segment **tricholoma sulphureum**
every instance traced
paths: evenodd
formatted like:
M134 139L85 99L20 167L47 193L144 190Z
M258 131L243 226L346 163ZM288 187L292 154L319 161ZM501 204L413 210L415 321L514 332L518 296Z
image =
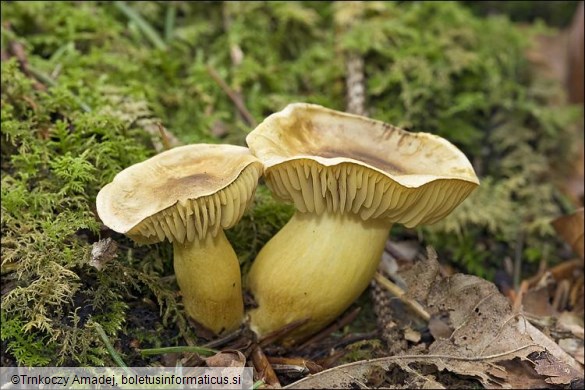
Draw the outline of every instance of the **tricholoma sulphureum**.
M375 272L392 224L399 223L411 228L421 224L431 224L445 217L477 187L479 182L470 163L463 153L443 138L428 133L411 133L381 122L309 104L295 103L267 118L246 137L250 150L265 165L265 181L278 199L294 202L296 212L289 222L262 249L253 263L248 279L248 286L258 305L250 314L251 328L259 335L264 335L293 322L309 318L308 322L289 335L287 341L297 340L321 329L343 312L367 287Z
M117 232L125 234L139 243L151 244L167 239L173 243L175 272L187 313L200 324L217 334L237 329L243 318L243 306L240 269L237 257L223 230L234 226L240 219L253 197L258 179L262 173L262 164L243 146L197 144L174 148L128 168L117 174L113 181L104 187L97 196L97 211L104 224Z

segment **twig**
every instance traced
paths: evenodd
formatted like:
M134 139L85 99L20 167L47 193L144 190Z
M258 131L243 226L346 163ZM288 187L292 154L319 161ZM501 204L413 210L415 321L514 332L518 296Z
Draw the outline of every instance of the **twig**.
M302 367L306 369L313 374L324 370L322 367L313 361L298 357L286 358L288 357L267 357L268 361L273 365L278 365L293 366Z
M156 125L159 131L160 137L161 137L161 141L163 148L163 150L170 150L171 148L170 142L166 132L165 131L165 130L161 124L157 122Z
M24 74L34 79L35 77L32 73L30 69L30 65L27 58L25 50L22 44L14 38L15 40L10 43L9 48L12 53L17 59ZM44 91L46 90L46 86L38 81L40 80L34 80L34 85L33 85L36 90ZM11 32L9 25L6 27L7 31Z
M220 87L228 96L232 101L246 122L250 127L256 127L257 123L252 115L248 110L245 105L242 99L238 95L235 91L233 91L221 77L214 68L208 65L207 67L207 71L209 74Z
M342 348L353 343L365 340L376 339L378 332L377 330L363 333L354 333L349 335L345 337L335 344L332 348Z
M267 358L263 352L260 346L256 346L252 351L251 355L252 361L260 377L265 383L273 388L281 388L281 385L275 372Z
M301 350L313 344L321 341L327 337L332 333L340 329L353 321L357 316L361 310L361 307L357 307L351 311L347 313L337 321L332 324L317 334L311 337L307 340L302 343L299 347Z
M572 260L563 262L549 269L549 271L553 278L557 281L563 280L564 279L571 278L573 273L575 270L583 267L583 259L574 259Z
M333 351L337 350L337 352L331 356L324 358L319 359L319 361L324 362L326 361L328 363L323 363L322 367L331 367L335 361L342 357L345 353L347 352L339 348L343 348L358 341L373 339L377 338L378 330L373 331L364 333L356 333L350 334L346 336L334 344L326 348L322 348L318 351L313 352L310 359L317 360L321 356L330 354L332 350ZM341 354L337 354L338 351Z
M12 53L17 59L24 74L34 79L34 89L41 91L45 91L47 86L55 87L57 84L51 77L30 65L26 56L26 53L21 43L17 41L10 42L10 49ZM70 92L73 98L85 112L91 112L91 108L73 93ZM11 32L9 25L5 27L7 32Z
M521 284L516 294L515 300L514 300L512 308L514 313L520 313L521 311L523 298L524 294L528 291L529 286L529 282L525 280Z
M258 342L260 346L264 347L283 337L302 326L308 322L311 318L306 318L301 320L295 321L286 325L281 328L267 334L261 338Z
M218 353L218 351L214 349L196 346L179 346L175 347L167 347L147 349L140 349L139 352L143 355L151 355L171 353L196 353L201 355L210 356L214 354Z
M406 296L405 292L398 286L383 276L378 272L375 273L374 279L382 286L399 299L416 313L421 318L428 322L430 319L430 314L416 301Z
M353 114L360 115L367 115L365 104L365 90L364 61L358 50L346 50L340 43L343 39L339 39L351 31L355 24L362 19L365 11L364 7L361 3L355 2L340 2L334 15L336 34L336 50L344 57L346 76L346 111ZM343 16L344 12L348 14Z
M241 328L240 328L235 331L226 335L226 336L217 339L209 342L203 345L203 347L208 348L214 348L219 347L235 339L242 334L243 329Z
M168 49L165 43L160 37L153 27L138 13L134 9L130 7L123 1L118 1L113 4L132 21L133 21L144 34L156 48L162 50Z
M365 107L365 93L364 70L364 62L360 54L354 51L346 53L345 57L346 73L347 74L346 78L347 112L359 115L367 115Z
M522 255L524 244L524 233L521 229L517 234L517 237L514 258L514 273L513 277L514 289L518 289L521 279L521 275Z

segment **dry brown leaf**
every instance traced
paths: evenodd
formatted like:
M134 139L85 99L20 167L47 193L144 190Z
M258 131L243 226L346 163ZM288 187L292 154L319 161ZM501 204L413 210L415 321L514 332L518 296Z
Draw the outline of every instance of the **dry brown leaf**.
M529 290L523 294L522 299L522 303L523 311L528 314L535 316L542 317L549 317L555 314L553 307L550 302L549 292L548 287L544 286L545 287L539 287Z
M568 46L568 57L567 76L566 80L569 91L569 97L571 102L578 103L584 103L584 18L584 3L580 2L575 14L571 25L569 29Z
M533 342L526 332L523 319L514 314L507 299L501 295L494 285L478 277L458 274L442 279L438 274L439 267L435 258L417 263L408 271L402 275L410 287L408 293L412 297L416 297L430 314L441 319L451 330L450 335L445 338L438 339L429 346L428 355L415 354L395 356L353 363L337 367L308 377L289 386L289 388L331 388L366 387L371 380L371 373L376 370L398 370L397 375L387 375L393 378L403 377L415 370L420 377L428 376L430 368L439 373L446 371L466 377L474 377L487 387L496 388L505 388L520 383L513 372L507 372L505 363L511 367L512 362L528 360L528 356L535 352L544 352L543 348ZM423 387L422 383L393 383L392 385ZM541 386L547 385L542 378L538 383L538 378L533 381Z
M381 370L394 371L396 375L387 375L394 378L402 376L416 368L420 369L423 367L434 366L438 372L445 370L467 376L476 376L485 385L492 388L500 388L499 384L505 384L506 370L496 364L497 362L512 360L518 355L527 355L532 349L531 345L519 350L514 350L500 355L483 358L463 358L445 355L408 355L388 357L356 362L329 369L303 379L285 387L289 389L314 388L353 388L368 383L372 376L372 372Z
M534 370L534 363L527 361L522 361L518 359L514 359L512 360L499 362L499 369L494 368L487 371L492 375L497 376L497 370L504 368L506 373L506 385L513 389L528 388L532 389L537 388L542 388L551 387L545 381L545 379Z
M543 387L566 380L556 372L537 373L531 360L535 356L544 356L558 368L573 375L572 379L583 375L580 371L570 366L571 362L579 367L577 362L523 318L512 311L509 301L501 295L494 285L478 277L458 274L442 279L438 274L438 264L434 256L417 264L402 275L409 286L408 294L417 299L434 318L439 318L452 332L444 332L447 336L436 340L429 346L428 354L421 354L412 349L401 355L357 362L333 368L303 379L288 386L287 388L366 388L373 384L372 373L382 370L386 373L386 380L393 380L390 386L428 388L431 379L446 387L451 387L449 383L441 382L441 377L451 372L461 378L474 378L487 388ZM557 353L564 361L556 359ZM545 348L554 354L547 353Z
M584 208L581 208L571 214L560 217L553 221L552 224L557 232L566 242L570 244L574 251L583 259L585 258L584 249Z
M578 371L583 375L583 367L567 353L555 342L549 337L544 334L529 322L525 321L521 324L525 326L525 331L535 343L545 348L548 354L552 355L558 361L569 366Z
M560 329L568 331L578 338L582 340L584 339L584 321L582 317L578 316L574 313L565 311L566 312L561 313L557 320L557 325Z
M575 338L564 338L558 340L559 346L581 364L585 364L584 359L584 345L583 341Z
M208 367L244 367L246 362L246 358L241 352L237 351L227 351L227 350L218 353L210 357L204 359Z
M541 354L535 361L535 371L541 375L548 377L545 381L550 384L570 384L573 380L583 375L567 365L562 363L555 359L551 359L551 356L546 354Z

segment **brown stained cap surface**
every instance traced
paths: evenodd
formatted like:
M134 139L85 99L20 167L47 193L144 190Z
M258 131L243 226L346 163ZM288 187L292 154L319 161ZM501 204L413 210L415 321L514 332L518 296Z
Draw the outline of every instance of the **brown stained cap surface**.
M301 103L294 103L265 119L246 139L252 153L264 163L267 182L277 197L294 202L299 211L321 213L325 210L332 212L350 212L360 215L362 219L383 218L402 223L409 227L424 223L433 223L445 216L464 199L480 183L467 157L455 146L443 138L427 133L412 133L376 120L332 110L316 105Z
M141 241L156 242L166 238L171 240L176 239L182 242L186 237L190 240L199 232L199 236L204 235L208 227L220 225L222 209L226 221L226 204L230 213L240 213L221 225L228 225L235 218L241 216L240 204L246 205L254 193L257 180L262 171L262 165L244 146L197 144L178 147L161 153L145 161L127 168L116 175L112 182L106 185L99 193L96 200L98 213L105 225L120 233L131 233L132 239L141 234L147 236ZM137 232L145 226L147 220L154 221L144 234ZM195 233L177 225L190 223ZM218 221L208 220L210 215ZM174 220L170 222L168 218L174 216ZM196 210L202 206L206 210ZM247 174L242 174L246 170Z
M327 166L337 165L343 162L350 162L369 167L390 177L402 185L408 187L416 187L438 178L451 178L463 180L478 184L478 180L471 165L466 156L447 140L429 133L412 133L382 122L325 108L317 105L302 103L292 103L283 110L268 117L247 137L247 142L253 154L261 159L267 168L294 159L308 158Z

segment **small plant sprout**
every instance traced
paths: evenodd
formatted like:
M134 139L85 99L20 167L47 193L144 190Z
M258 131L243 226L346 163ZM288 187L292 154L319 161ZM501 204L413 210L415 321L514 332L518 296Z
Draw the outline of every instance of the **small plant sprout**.
M117 174L113 181L102 188L97 197L97 211L104 224L116 231L127 235L138 243L151 244L167 239L173 243L175 273L181 290L186 311L195 321L217 334L234 330L240 325L243 317L243 302L241 292L241 279L238 259L223 231L235 225L240 219L252 199L258 180L262 173L262 164L243 146L198 144L175 148L132 166Z
M295 341L321 329L343 312L365 289L374 275L392 224L399 223L411 228L421 224L431 224L445 217L477 187L479 182L470 163L463 153L445 139L426 133L411 133L381 122L308 104L296 103L270 116L247 136L247 142L252 152L265 164L265 180L277 198L295 203L296 212L291 219L261 250L253 264L248 277L248 286L259 306L250 312L251 328L261 336L305 318L310 320L287 336L287 341Z

